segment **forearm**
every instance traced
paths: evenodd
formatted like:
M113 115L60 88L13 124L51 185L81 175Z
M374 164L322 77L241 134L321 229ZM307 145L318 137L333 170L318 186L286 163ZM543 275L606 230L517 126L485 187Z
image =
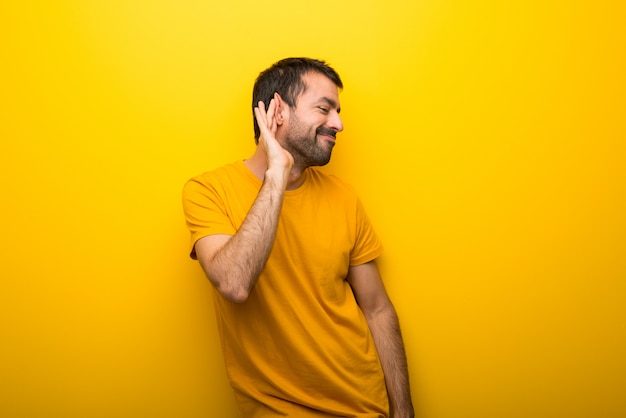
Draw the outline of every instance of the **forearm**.
M285 186L281 178L276 176L266 175L262 186L245 219L235 235L222 246L214 255L210 261L203 265L207 274L220 293L229 299L239 303L245 301L257 280L269 256L274 242L284 194Z
M380 358L391 403L393 418L415 417L411 398L407 364L406 355L399 326L398 318L392 304L372 315L367 319Z

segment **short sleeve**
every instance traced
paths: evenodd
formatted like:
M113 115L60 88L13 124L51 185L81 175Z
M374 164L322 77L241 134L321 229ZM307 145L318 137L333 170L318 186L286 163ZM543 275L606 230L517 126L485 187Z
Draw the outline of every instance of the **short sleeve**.
M373 260L382 254L383 250L383 246L374 229L365 211L365 209L360 199L356 199L356 212L355 216L356 222L356 228L355 241L353 249L350 256L350 265L354 266L366 263Z
M215 184L208 182L206 176L199 176L189 180L183 187L183 209L187 227L190 232L190 258L197 259L195 251L195 243L202 237L218 234L223 234L234 235L236 230L226 213L223 200Z

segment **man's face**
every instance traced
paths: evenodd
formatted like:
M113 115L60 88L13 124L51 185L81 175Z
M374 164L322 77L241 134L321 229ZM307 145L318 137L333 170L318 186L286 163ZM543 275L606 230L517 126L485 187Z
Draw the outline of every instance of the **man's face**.
M312 72L304 75L303 80L307 86L306 91L299 96L294 108L289 109L289 118L286 125L285 139L281 145L293 155L295 164L307 167L325 165L329 162L334 145L336 133L343 130L343 125L339 115L340 107L337 87L332 81L322 74Z

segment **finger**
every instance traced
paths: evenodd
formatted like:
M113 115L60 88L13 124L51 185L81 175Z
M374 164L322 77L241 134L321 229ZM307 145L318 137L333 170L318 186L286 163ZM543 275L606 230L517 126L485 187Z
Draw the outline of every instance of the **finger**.
M255 114L257 110L258 110L261 115L264 116L265 116L266 112L265 106L263 101L259 101L257 104L257 106L255 108Z
M264 114L262 109L258 107L254 107L254 114L258 125L261 130L263 130L266 126L266 118Z
M271 119L269 119L262 105L259 107L255 107L254 110L255 117L261 133L259 140L260 143L265 143L273 137L273 133L269 130L271 129L270 125L273 123Z
M276 102L273 98L271 99L270 100L269 105L267 109L267 120L270 121L273 119L275 113L276 107Z
M276 120L277 104L275 100L271 98L270 103L270 105L269 105L266 117L267 126L271 132L275 132L276 124Z
M261 116L264 122L267 118L267 112L265 108L265 102L264 104L262 100L259 100L259 101L254 109L254 111L255 117L258 111L259 116ZM258 117L257 120L258 122Z

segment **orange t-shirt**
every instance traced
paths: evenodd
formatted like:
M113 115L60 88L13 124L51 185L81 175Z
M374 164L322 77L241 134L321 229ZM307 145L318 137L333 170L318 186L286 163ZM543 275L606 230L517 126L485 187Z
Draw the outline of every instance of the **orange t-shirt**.
M214 290L215 308L227 372L243 417L291 416L300 418L340 416L344 417L379 418L388 416L388 399L382 371L370 330L346 279L349 267L370 261L381 255L382 247L354 190L344 182L315 168L308 168L304 183L298 189L286 191L274 245L267 263L247 301L241 304L231 303ZM185 185L183 199L186 221L191 234L191 256L195 259L194 244L199 238L214 234L236 234L263 183L248 170L242 160L194 178Z

